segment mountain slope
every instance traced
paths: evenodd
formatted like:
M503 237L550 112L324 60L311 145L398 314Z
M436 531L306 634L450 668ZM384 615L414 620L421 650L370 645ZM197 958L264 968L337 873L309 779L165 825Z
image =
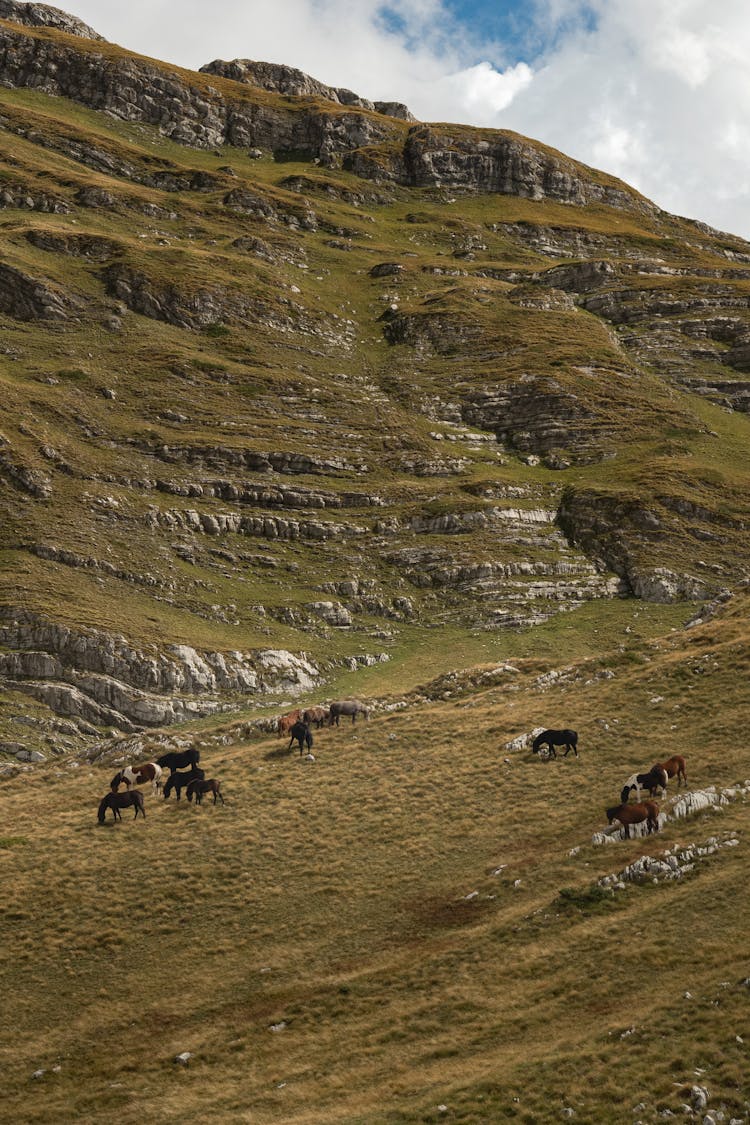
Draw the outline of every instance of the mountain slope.
M419 665L410 662L426 635L450 668L452 645L476 659L513 645L506 628L533 625L593 602L633 596L661 604L707 597L747 574L747 350L750 345L750 247L741 240L665 213L618 181L515 134L406 121L317 96L290 96L212 74L192 74L56 26L28 26L4 19L0 24L3 255L0 264L4 414L0 444L3 565L6 583L0 631L2 680L76 720L127 730L207 713L248 699L308 691L351 668L373 665L387 685L389 658L413 684Z

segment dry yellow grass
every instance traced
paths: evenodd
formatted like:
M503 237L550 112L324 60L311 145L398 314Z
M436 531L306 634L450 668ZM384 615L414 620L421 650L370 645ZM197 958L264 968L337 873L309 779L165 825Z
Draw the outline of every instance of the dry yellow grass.
M277 1122L556 1121L569 1106L581 1122L655 1121L665 1108L677 1113L692 1082L705 1085L731 1116L747 1119L746 1067L747 989L746 833L750 811L741 801L667 828L661 837L601 849L588 844L628 773L676 750L687 755L691 785L730 784L750 774L741 732L747 725L748 637L743 603L723 620L626 654L580 664L547 689L523 672L483 691L457 688L454 697L318 735L313 764L282 752L277 739L203 752L208 774L222 778L228 805L195 807L146 797L147 821L96 824L96 807L115 769L111 764L65 771L54 764L13 780L4 788L6 836L0 840L5 892L2 930L4 1121L176 1121ZM629 889L610 903L589 892L596 879L642 854L732 831L741 846L721 851L685 882ZM581 735L580 760L541 763L528 752L507 754L503 744L519 732L546 723L577 725ZM193 1054L188 1068L172 1062L182 1050Z

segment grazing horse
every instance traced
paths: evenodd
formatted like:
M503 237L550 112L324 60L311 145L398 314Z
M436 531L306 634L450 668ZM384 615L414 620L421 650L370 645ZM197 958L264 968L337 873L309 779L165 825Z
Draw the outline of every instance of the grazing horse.
M196 779L189 783L187 789L187 800L190 802L195 797L196 804L201 804L203 796L207 793L213 793L213 800L214 806L217 802L217 798L224 804L224 799L220 789L220 782L215 779Z
M365 705L360 701L355 699L334 701L330 705L330 713L329 724L339 726L339 720L342 715L350 715L353 724L360 713L365 719L369 719L369 712Z
M315 725L316 729L319 729L330 721L330 713L329 709L322 706L315 706L304 711L301 717L303 722L310 726Z
M624 827L626 839L630 837L629 829L630 825L646 821L648 833L659 831L659 807L655 802L648 800L641 803L630 804L626 802L606 810L607 819L610 824L616 819Z
M131 784L138 785L148 781L152 782L152 792L155 796L161 787L162 768L154 762L150 762L134 767L126 766L115 775L110 783L111 791L117 792L121 783L125 783L129 790Z
M112 810L114 820L122 819L119 809L134 806L135 808L135 815L134 819L138 817L139 813L145 818L144 798L142 792L134 789L123 793L111 792L107 793L100 803L98 811L98 823L104 823L107 808Z
M277 735L278 737L289 732L294 724L301 719L302 713L300 709L296 709L278 718L277 727Z
M195 748L180 752L173 751L165 754L157 759L156 764L163 769L168 768L172 774L175 770L188 766L196 767L200 759L200 751Z
M557 730L548 729L544 731L535 738L532 744L532 751L537 754L543 745L547 745L548 757L557 758L555 746L566 746L565 758L572 749L578 757L577 744L578 736L577 732L569 729Z
M687 787L686 764L686 759L680 755L674 755L664 762L652 767L652 770L659 768L663 770L669 779L677 776L678 789L682 779Z
M308 724L302 720L298 720L292 727L290 732L291 736L288 749L290 751L295 740L298 742L301 755L305 744L309 752L313 744L313 736Z
M163 795L164 799L168 799L173 789L176 791L177 800L181 800L181 790L194 781L202 781L205 776L205 771L199 768L195 767L191 770L182 773L176 772L171 773L163 789Z
M635 774L627 779L621 793L621 802L626 803L629 799L631 792L635 789L637 802L641 801L641 789L648 790L650 797L654 797L657 789L661 788L665 797L667 793L668 774L661 766L655 765L648 773Z

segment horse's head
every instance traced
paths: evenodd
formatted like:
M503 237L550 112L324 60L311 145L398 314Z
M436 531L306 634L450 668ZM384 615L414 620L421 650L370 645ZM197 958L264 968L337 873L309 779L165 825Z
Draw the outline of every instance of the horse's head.
M98 819L99 823L104 823L105 819L106 810L110 805L110 795L108 794L101 800L98 811Z
M628 802L630 796L631 788L628 784L622 789L621 796L621 803L624 804Z

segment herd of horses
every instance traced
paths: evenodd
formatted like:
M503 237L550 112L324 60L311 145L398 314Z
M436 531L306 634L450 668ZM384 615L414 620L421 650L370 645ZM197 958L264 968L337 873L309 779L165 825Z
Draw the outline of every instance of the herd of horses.
M194 747L184 751L175 751L164 754L155 761L133 766L127 766L117 772L111 781L109 791L101 800L98 811L98 823L104 823L108 809L112 811L113 820L121 819L121 809L133 807L135 811L134 820L140 815L145 819L145 805L141 790L130 787L150 783L154 797L161 791L167 800L174 791L179 802L184 788L189 802L201 804L204 796L211 793L214 805L218 801L225 804L220 782L215 778L206 779L204 770L198 766L200 751ZM163 786L161 780L165 770L169 770L169 776ZM126 791L120 791L121 784L126 785Z
M295 709L281 716L277 722L277 736L290 734L289 750L297 740L300 754L306 749L310 752L313 744L312 728L320 729L325 726L339 726L341 717L350 717L353 724L360 714L366 721L369 717L369 709L359 700L355 699L335 700L327 707L319 705L306 709Z
M142 792L134 786L150 783L154 797L161 790L166 800L174 790L178 802L184 788L189 802L201 803L204 796L211 793L214 805L219 801L224 804L220 782L214 778L206 779L204 770L199 767L200 750L192 748L164 754L155 761L119 770L112 779L109 792L101 799L97 819L103 824L108 809L112 811L114 821L121 818L121 809L131 807L135 809L134 820L140 815L145 819L145 806ZM676 777L678 788L682 782L687 786L686 759L680 755L674 755L666 761L654 764L649 770L631 775L625 782L620 794L620 803L605 810L609 825L616 821L623 826L626 838L630 838L630 826L646 822L648 834L659 830L660 809L654 798L660 790L665 798L669 781ZM349 716L354 724L359 714L368 719L369 711L360 700L333 701L329 707L317 706L305 710L296 709L280 717L277 722L277 735L290 734L289 750L297 740L301 755L305 746L310 750L313 740L311 728L338 725L342 716ZM578 758L578 733L570 729L545 729L532 740L532 752L539 754L545 746L548 758L557 758L556 747L565 747L564 758L572 751ZM161 778L166 769L170 774L163 786ZM634 792L636 797L635 804L629 801ZM126 786L126 792L119 791L122 784ZM648 793L648 799L642 799L642 793Z
M630 838L630 826L645 822L649 833L659 831L660 806L653 799L659 790L665 798L669 780L676 777L678 788L682 782L687 786L686 759L680 755L673 755L667 761L655 764L647 771L631 775L625 782L621 791L619 804L606 809L608 823L618 822L623 826L626 838ZM532 752L539 754L545 746L548 759L557 757L555 747L565 747L565 758L572 750L578 758L578 733L569 729L546 729L535 737L532 743ZM649 799L641 800L641 791L648 792ZM635 803L629 803L633 791L637 797Z
M111 780L109 792L101 799L98 810L99 823L105 823L107 809L112 812L113 820L122 819L121 809L134 807L134 820L140 815L145 819L145 804L142 791L134 787L150 783L152 793L155 797L160 791L166 800L174 792L179 802L184 789L188 801L201 805L204 795L213 795L213 805L225 803L218 779L205 777L205 772L199 765L200 751L194 747L183 751L170 751L153 761L121 768ZM289 748L298 740L301 755L305 746L310 751L313 743L311 727L338 726L342 716L351 718L353 724L359 716L369 719L369 709L358 699L334 700L328 707L316 706L304 710L296 709L280 717L277 723L277 735L291 733ZM170 771L166 781L162 784L164 771ZM127 789L121 791L123 783Z
M624 828L626 838L630 837L629 826L645 822L649 833L659 831L660 806L652 799L660 789L665 798L669 780L676 777L678 788L682 782L687 786L686 761L685 756L674 755L665 761L654 765L648 771L634 774L626 780L620 795L620 804L607 809L606 814L609 825L617 820ZM641 800L641 790L649 792L649 799ZM630 797L634 791L636 795L636 802L631 804Z

